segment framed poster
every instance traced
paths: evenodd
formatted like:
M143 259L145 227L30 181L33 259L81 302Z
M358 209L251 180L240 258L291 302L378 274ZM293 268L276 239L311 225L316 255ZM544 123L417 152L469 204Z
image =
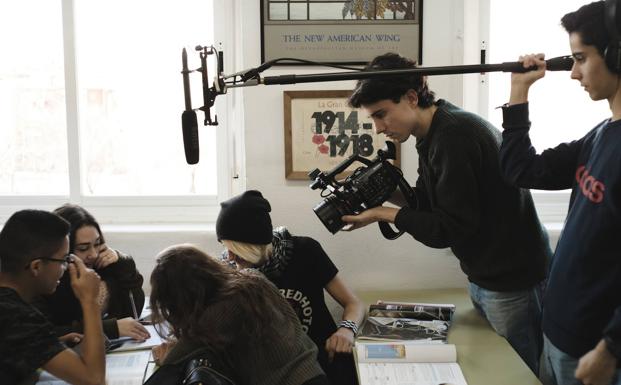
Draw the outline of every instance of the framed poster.
M422 65L422 0L261 0L261 58L262 62L280 58L297 58L321 63L366 64L376 56L389 52L395 52L414 60Z
M373 160L377 155L377 150L385 146L386 137L381 134L376 134L372 120L363 111L349 107L346 101L352 91L284 91L285 161L285 179L309 180L308 173L316 168L322 171L329 171L354 153ZM359 162L355 162L342 173L337 176L339 180L349 175L357 168L364 165ZM400 166L400 146L396 142L397 152L395 165Z

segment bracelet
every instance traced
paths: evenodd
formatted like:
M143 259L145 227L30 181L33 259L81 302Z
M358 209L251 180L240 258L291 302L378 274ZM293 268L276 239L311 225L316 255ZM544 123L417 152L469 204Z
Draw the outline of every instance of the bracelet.
M358 332L358 326L355 321L347 320L341 320L338 326L340 328L342 328L340 327L349 329L353 332L354 336L356 336Z

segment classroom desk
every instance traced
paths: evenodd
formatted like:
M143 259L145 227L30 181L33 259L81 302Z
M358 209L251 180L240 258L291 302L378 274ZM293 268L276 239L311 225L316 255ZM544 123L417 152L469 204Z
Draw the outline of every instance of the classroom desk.
M456 345L457 351L457 360L469 385L541 385L541 383L504 338L497 335L486 320L473 308L467 289L439 289L435 290L389 291L360 291L356 293L367 307L378 300L412 302L437 303L447 303L454 304L456 308L452 324L448 336L448 342Z

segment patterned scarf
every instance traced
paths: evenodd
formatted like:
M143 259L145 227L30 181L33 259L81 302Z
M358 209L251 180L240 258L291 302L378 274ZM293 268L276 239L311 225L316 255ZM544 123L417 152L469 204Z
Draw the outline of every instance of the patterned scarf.
M293 255L294 249L294 243L291 235L284 225L273 230L273 238L272 242L273 250L272 254L266 262L257 268L261 272L270 280L279 278L287 267Z

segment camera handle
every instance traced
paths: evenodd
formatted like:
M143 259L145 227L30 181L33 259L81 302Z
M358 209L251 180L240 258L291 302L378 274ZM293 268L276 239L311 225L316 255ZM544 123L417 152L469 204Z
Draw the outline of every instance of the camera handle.
M416 210L418 207L418 201L414 190L405 179L401 171L393 165L389 165L392 166L389 168L391 175L397 182L398 189L401 191L409 207ZM405 231L399 230L398 232L393 230L388 222L379 221L378 225L383 236L387 239L392 240L396 239L402 235Z

